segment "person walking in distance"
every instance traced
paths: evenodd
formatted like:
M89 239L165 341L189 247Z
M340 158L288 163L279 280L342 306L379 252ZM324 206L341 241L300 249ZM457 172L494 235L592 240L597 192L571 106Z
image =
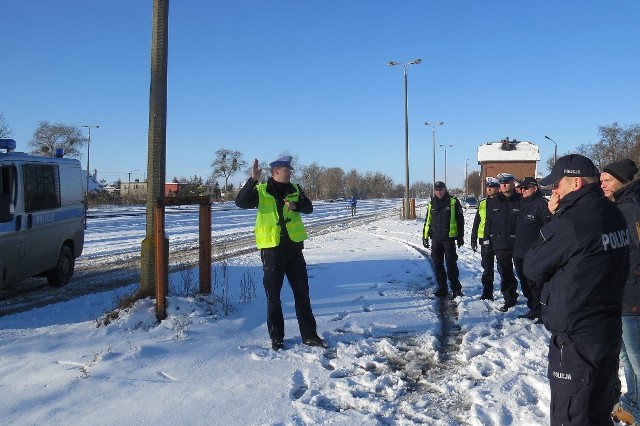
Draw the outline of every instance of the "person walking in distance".
M438 297L448 296L447 281L448 277L454 297L463 296L462 288L459 278L459 270L457 264L456 244L459 249L463 244L464 218L462 208L458 199L448 193L446 186L443 182L439 181L434 184L435 195L429 204L422 235L424 248L430 248L430 238L432 242L431 256L434 266L438 288L434 295Z
M487 197L479 202L471 232L471 245L473 252L477 251L478 242L480 244L481 264L483 271L481 281L483 289L481 297L481 300L494 300L493 291L495 256L490 246L490 240L485 228L486 224L487 210L487 202L498 194L500 185L497 179L493 177L487 177L485 186Z
M634 162L628 158L608 164L604 167L600 176L601 187L605 195L615 203L625 217L631 237L629 247L629 256L630 268L625 287L623 299L622 318L622 344L620 354L620 362L623 368L626 385L626 392L622 394L618 402L614 407L612 415L616 421L622 421L628 424L640 424L640 291L640 251L639 247L640 213L640 181L633 179L639 169Z
M515 226L520 207L521 195L515 192L515 177L508 173L502 173L497 176L500 184L500 194L488 202L487 207L488 211L486 228L490 238L490 246L495 254L501 279L501 289L504 299L504 304L499 310L504 313L517 304L517 282L514 272L512 252L515 240Z
M260 252L264 272L263 283L267 299L267 326L273 349L278 350L284 348L284 321L280 296L285 275L291 287L295 301L295 310L303 345L326 347L326 343L318 336L316 329L316 321L312 311L309 294L308 277L306 263L302 252L307 234L301 219L301 214L310 214L313 210L312 203L297 184L291 183L291 156L284 156L270 163L271 177L264 183L259 183L261 174L257 158L253 164L250 177L237 195L235 202L238 207L245 209L257 208L255 231L256 244Z
M351 216L355 216L356 214L357 200L355 196L352 196L350 200Z
M618 376L620 350L622 339L622 305L624 288L629 272L628 246L631 239L625 218L616 205L605 197L598 182L599 171L587 157L574 154L559 158L548 176L538 181L541 186L554 185L548 207L553 216L551 221L541 228L539 239L525 255L524 274L536 283L544 282L541 297L543 323L550 332L548 359L548 377L551 391L550 406L550 426L569 425L613 425L611 414L621 388Z
M522 197L519 214L516 220L515 237L513 252L513 258L515 269L521 285L522 292L527 300L528 312L517 317L538 321L541 310L540 301L540 293L542 289L542 283L536 283L527 277L523 270L524 258L527 251L538 238L540 229L551 220L551 214L548 208L547 200L540 191L536 179L532 177L525 177L520 183Z

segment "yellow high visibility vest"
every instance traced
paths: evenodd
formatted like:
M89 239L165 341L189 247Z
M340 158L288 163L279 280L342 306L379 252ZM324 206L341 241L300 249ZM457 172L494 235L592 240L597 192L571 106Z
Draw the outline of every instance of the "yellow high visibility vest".
M481 200L478 206L478 212L480 219L478 229L478 235L477 233L478 238L484 238L484 233L486 221L486 209L487 199L482 199L484 200Z
M258 249L278 247L280 241L280 225L277 207L275 198L266 191L267 183L257 184L257 188L259 199L255 227L254 227L256 243ZM300 213L289 210L286 205L282 208L287 231L291 240L295 242L301 242L308 238L302 222ZM298 184L292 184L296 190L293 194L289 194L284 198L288 201L297 203L299 200L300 190Z
M456 220L455 203L456 199L454 197L450 197L450 222L449 237L453 238L458 236L457 222ZM426 224L424 228L424 233L423 238L428 238L428 234L432 217L432 202L429 203Z

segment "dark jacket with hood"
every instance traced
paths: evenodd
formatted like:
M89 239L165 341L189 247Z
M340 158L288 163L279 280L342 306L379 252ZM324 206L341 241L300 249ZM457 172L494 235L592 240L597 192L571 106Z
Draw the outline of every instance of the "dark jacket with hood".
M622 331L621 317L623 293L629 270L628 244L631 239L625 218L615 204L605 197L597 183L592 183L566 195L560 200L559 207L549 223L540 230L541 237L527 253L524 259L524 272L532 281L545 283L540 298L542 305L542 319L546 328L554 334L563 335L578 343L606 343L619 344Z
M289 194L297 192L291 183L283 183L275 181L271 176L267 181L267 186L266 191L275 198L278 214L281 232L279 247L298 247L303 248L303 242L293 242L289 237L284 220L283 209L285 197ZM250 177L237 194L235 201L236 206L245 209L258 208L259 198L257 188L258 182ZM306 214L313 213L313 206L311 201L300 188L300 195L294 211Z
M527 251L531 246L540 236L540 229L551 220L551 214L548 208L548 201L538 189L534 194L529 197L522 197L520 205L520 210L516 219L515 234L515 239L513 249L513 257L524 258Z
M625 288L622 315L640 315L640 254L639 243L640 221L640 181L632 181L632 182L616 191L613 195L618 207L625 217L631 236L631 241L629 245L629 253L630 269Z
M460 201L450 195L447 190L442 199L433 196L428 208L431 209L431 220L428 231L428 236L435 241L452 240L462 240L464 233L464 216ZM455 218L457 225L457 237L449 237L451 217L451 199L454 199ZM423 227L423 237L425 234L425 229L427 225L427 219Z
M497 196L487 200L487 218L485 228L485 234L490 236L492 250L513 250L515 239L515 233L516 221L520 210L521 194L515 192L508 197L501 193Z

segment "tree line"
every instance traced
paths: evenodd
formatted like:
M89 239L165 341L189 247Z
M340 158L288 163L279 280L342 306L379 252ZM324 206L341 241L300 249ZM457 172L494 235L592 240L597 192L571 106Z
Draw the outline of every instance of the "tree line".
M308 165L300 164L297 155L284 151L280 156L289 155L293 156L294 171L292 180L301 184L311 199L335 199L343 197L370 198L404 198L404 185L395 183L387 174L379 172L370 172L362 173L354 169L345 171L339 167L326 167L314 162ZM609 125L603 125L598 128L599 138L598 142L581 144L573 151L590 158L599 169L612 162L628 157L640 165L640 123L622 126L615 122ZM63 148L66 157L77 158L81 156L81 149L88 141L78 126L41 121L35 131L32 138L27 144L31 149L30 153L37 155L54 156L57 148ZM216 151L211 165L212 173L206 180L199 176L175 178L174 180L188 184L189 193L198 193L198 186L207 185L218 185L219 179L224 181L222 188L223 192L232 193L237 189L230 180L242 172L242 183L250 174L250 167L241 152L227 148L221 148ZM478 171L472 171L465 178L464 186L470 194L480 194L483 183ZM432 193L432 183L417 181L410 185L410 197L423 198ZM0 137L7 138L13 134L4 117L0 113ZM270 168L266 162L261 162L262 175L265 180L270 174ZM554 157L550 156L546 161L546 168L550 171L554 163ZM451 189L452 192L465 193L464 189Z

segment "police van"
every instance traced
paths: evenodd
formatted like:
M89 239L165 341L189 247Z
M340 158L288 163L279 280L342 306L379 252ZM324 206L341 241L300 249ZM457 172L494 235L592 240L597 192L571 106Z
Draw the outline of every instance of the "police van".
M6 153L0 151L0 287L34 276L45 276L51 286L61 286L68 283L74 271L75 259L82 254L84 242L84 222L85 208L83 172L79 160L62 158L61 151L54 157L44 157L15 152L16 144L13 139L0 139L0 150L5 149Z

